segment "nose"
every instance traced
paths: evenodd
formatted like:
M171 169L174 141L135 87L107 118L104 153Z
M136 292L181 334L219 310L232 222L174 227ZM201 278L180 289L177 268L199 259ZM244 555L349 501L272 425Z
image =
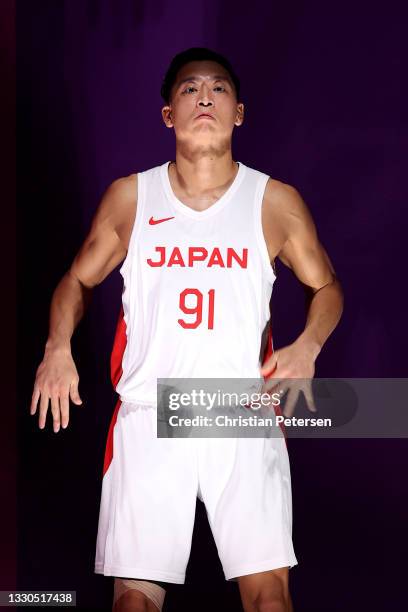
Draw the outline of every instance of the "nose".
M198 101L198 105L207 107L208 106L212 107L213 106L213 102L208 93L208 88L204 85L201 90L197 100Z
M203 97L198 103L199 106L204 106L205 108L210 107L210 108L213 107L213 103L210 99L206 98Z

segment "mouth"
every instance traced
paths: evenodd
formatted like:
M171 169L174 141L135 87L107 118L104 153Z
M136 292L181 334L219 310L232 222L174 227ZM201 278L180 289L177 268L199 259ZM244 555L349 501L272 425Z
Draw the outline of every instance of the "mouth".
M214 117L213 116L209 114L204 113L199 115L195 118L197 119L204 118L210 119L214 119Z

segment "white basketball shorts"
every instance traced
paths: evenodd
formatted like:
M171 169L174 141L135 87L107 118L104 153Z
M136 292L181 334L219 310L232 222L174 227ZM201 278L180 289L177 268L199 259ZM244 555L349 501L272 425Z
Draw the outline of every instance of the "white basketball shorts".
M226 580L233 580L240 576L297 564L292 541L292 506L290 468L285 438L195 438L157 438L157 408L119 401L116 419L113 429L113 456L103 476L94 572L106 575L183 584L190 554L197 496L204 504Z

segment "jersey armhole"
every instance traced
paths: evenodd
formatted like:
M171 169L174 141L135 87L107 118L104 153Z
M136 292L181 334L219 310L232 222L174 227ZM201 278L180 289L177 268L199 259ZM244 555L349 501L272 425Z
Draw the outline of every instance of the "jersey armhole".
M262 227L262 207L263 199L267 183L270 177L266 173L262 173L258 180L255 192L254 220L255 228L255 234L257 242L261 260L263 264L267 278L272 285L277 277L270 261L267 246Z
M144 177L144 173L140 171L137 175L137 197L135 217L129 240L127 255L123 261L119 271L123 278L130 265L132 259L132 255L136 244L136 242L141 230L144 207Z

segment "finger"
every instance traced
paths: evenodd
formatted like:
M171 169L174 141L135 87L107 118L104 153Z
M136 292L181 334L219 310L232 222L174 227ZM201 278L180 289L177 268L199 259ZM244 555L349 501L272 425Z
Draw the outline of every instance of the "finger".
M39 387L35 386L33 391L31 403L30 408L30 415L34 415L37 409L37 406L38 400L40 396L40 392Z
M80 397L78 390L78 381L75 380L71 382L70 389L70 396L73 403L78 404L82 404L82 400Z
M268 382L268 391L264 392L269 396L269 401L266 405L263 401L263 410L265 414L271 414L272 412L276 412L277 407L280 406L280 403L285 392L285 386L280 383L276 385L276 384ZM271 387L271 385L272 384L275 386Z
M274 393L275 393L275 397L279 399L279 403L277 404L278 410L282 412L282 403L285 397L285 404L283 405L286 405L288 397L288 391L290 390L290 386L286 379L281 379L285 381L285 382L279 384Z
M315 412L317 412L317 410L314 399L311 385L308 385L307 387L303 389L303 391L306 401L308 407L310 411Z
M281 377L274 376L272 377L268 377L264 382L263 388L266 392L270 392L273 389L279 386L280 382L284 379Z
M39 415L39 428L42 429L45 427L46 419L47 412L49 403L49 397L50 399L49 393L46 389L42 389L41 392L40 408Z
M268 374L274 370L277 364L277 361L278 351L274 351L269 359L264 363L260 369L260 373L263 377L264 376Z
M298 397L299 397L299 392L295 389L289 389L284 408L283 413L284 416L289 418L293 416Z
M282 383L285 379L279 376L274 377L274 375L265 380L264 386L265 392L269 393L271 395L274 393L278 393L282 387Z
M60 414L59 395L57 392L53 392L51 396L51 410L53 418L53 428L55 433L59 432L60 426Z
M67 388L61 393L60 400L61 421L61 425L64 430L68 425L69 421L69 389Z

